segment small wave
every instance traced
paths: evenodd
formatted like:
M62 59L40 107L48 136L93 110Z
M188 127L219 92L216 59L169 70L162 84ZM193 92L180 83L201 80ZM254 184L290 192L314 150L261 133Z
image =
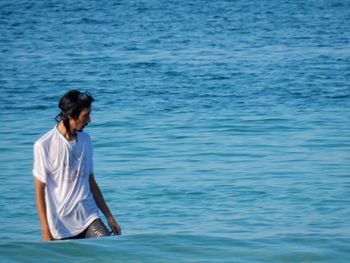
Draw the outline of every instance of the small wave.
M331 261L336 254L339 262L345 262L348 254L344 248L349 244L349 239L322 239L315 237L296 234L292 236L280 237L257 237L252 239L246 238L225 237L204 235L166 234L152 233L154 234L142 234L94 239L46 242L16 242L2 242L0 246L1 258L7 262L36 262L40 261L53 262L96 262L96 259L100 262L232 262L233 258L235 262L272 262L276 260L281 261L303 261L306 257L309 261Z
M332 99L339 100L346 99L350 98L350 94L338 94L334 95L328 95L325 97Z

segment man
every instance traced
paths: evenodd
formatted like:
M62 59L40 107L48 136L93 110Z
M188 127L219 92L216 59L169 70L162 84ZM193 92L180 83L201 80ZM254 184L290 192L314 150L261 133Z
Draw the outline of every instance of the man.
M93 170L92 149L91 139L87 133L83 132L84 127L90 122L91 105L94 99L88 92L81 92L77 90L71 90L62 97L58 105L61 110L60 114L56 117L57 125L38 140L34 146L34 161L33 170L35 189L35 197L38 215L40 219L42 240L51 240L108 236L109 232L99 217L98 208L103 212L114 234L121 235L121 228L112 215L94 178Z

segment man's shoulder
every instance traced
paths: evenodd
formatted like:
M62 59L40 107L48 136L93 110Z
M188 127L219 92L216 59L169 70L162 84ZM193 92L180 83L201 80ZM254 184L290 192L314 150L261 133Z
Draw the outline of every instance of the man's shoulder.
M38 139L37 140L35 143L35 145L44 145L51 141L54 136L56 131L54 130L57 128L54 128L48 131L44 134Z
M91 142L91 140L90 136L87 132L83 131L79 132L79 138L83 141L87 141Z

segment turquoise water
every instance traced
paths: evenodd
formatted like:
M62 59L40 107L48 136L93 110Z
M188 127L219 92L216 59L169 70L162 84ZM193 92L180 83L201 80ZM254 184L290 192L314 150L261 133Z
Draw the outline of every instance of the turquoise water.
M0 1L0 262L246 262L348 262L350 257L350 85L350 3L346 1L154 1ZM86 128L94 142L95 175L110 207L123 229L123 236L92 240L82 240L47 243L40 242L40 230L33 199L32 150L34 141L53 126L59 99L65 91L74 88L88 90L95 98L91 125Z

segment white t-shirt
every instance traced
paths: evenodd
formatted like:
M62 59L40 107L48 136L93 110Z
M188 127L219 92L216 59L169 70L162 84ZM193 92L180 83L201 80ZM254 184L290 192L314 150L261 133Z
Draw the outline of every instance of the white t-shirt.
M64 238L74 236L85 230L95 219L99 218L98 209L90 189L89 176L93 171L92 148L91 140L88 134L84 132L77 132L77 139L73 142L69 142L55 127L42 136L34 145L34 156L33 175L46 185L45 193L47 218L51 234L56 239Z

